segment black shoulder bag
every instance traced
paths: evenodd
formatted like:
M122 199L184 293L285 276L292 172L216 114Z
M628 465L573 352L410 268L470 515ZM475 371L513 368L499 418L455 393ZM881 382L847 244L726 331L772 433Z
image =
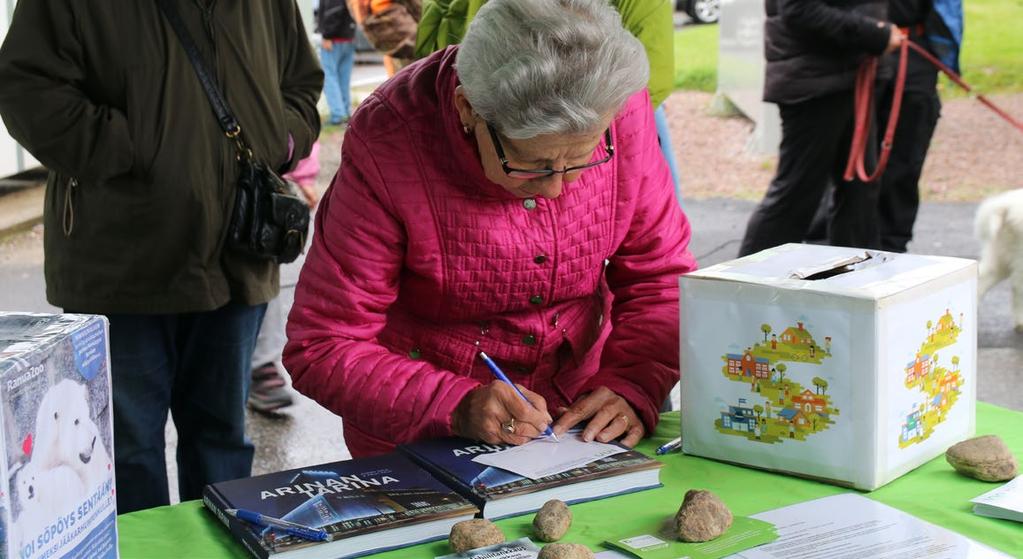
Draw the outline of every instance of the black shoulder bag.
M238 151L239 174L233 211L228 226L227 244L232 250L261 259L270 259L282 264L292 262L303 252L310 221L310 210L306 202L297 196L293 187L262 161L256 159L242 138L240 125L231 112L213 77L209 74L198 50L171 0L157 0L158 5L178 37L210 102L211 106L226 137L234 142Z

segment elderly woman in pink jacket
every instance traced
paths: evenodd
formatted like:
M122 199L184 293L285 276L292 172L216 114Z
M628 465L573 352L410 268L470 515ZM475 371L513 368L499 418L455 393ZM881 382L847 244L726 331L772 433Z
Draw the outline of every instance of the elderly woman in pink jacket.
M659 149L647 84L648 67L642 45L621 26L618 14L602 0L493 0L479 11L463 42L408 67L373 93L354 114L346 131L340 168L317 214L315 236L297 287L284 360L297 389L344 418L344 437L353 456L377 455L414 440L457 435L491 443L523 444L552 425L558 435L584 422L583 439L635 444L657 424L660 405L678 379L678 276L696 268L688 249L689 225L674 198L671 176ZM495 379L479 356L481 349L491 356L532 402L524 403L509 386Z

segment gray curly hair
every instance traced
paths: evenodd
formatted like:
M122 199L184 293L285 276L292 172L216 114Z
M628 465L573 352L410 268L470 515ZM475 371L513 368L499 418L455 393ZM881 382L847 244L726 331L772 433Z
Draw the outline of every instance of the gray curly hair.
M470 25L456 58L456 69L465 94L476 113L509 138L522 139L548 134L592 132L608 114L616 113L630 96L647 85L649 68L643 45L622 26L619 14L606 0L491 0L481 8Z

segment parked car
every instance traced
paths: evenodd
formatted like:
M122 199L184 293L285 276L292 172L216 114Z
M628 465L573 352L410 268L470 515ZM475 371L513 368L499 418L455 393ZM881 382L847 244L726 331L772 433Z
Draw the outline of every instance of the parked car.
M720 16L721 6L720 0L676 0L676 10L684 12L692 18L695 23L709 24L718 22Z

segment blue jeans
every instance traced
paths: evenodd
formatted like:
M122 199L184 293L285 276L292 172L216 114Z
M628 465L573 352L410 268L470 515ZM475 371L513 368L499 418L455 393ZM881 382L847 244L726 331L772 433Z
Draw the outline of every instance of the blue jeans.
M656 110L654 114L658 137L663 156L668 164L671 174L675 189L677 200L680 206L682 205L682 194L677 165L673 149L671 137L665 110L663 102Z
M250 380L251 356L266 304L252 306L230 303L214 311L163 315L108 315L110 322L111 370L113 383L115 465L118 513L122 513L169 504L164 432L168 411L172 414L178 435L177 460L180 497L182 501L201 498L205 484L250 476L254 447L245 434L245 409Z
M351 106L351 97L350 82L355 59L355 45L353 41L347 42L334 42L330 51L320 46L320 55L321 63L324 74L324 91L330 110L330 122L334 124L340 123L348 119Z

